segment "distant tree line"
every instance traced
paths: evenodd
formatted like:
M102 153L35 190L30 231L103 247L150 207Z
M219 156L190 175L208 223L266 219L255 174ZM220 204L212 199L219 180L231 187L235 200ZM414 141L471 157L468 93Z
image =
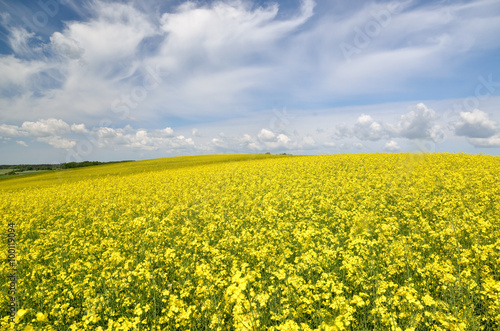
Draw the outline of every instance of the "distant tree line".
M117 163L126 162L130 162L133 160L125 160L123 161L112 161L106 162L92 161L74 162L64 163L60 164L60 168L63 169L75 168L99 165Z
M6 175L14 175L17 173L27 171L55 170L62 169L66 169L91 166L106 164L124 162L131 162L129 161L112 161L108 162L90 161L84 161L82 162L72 162L57 164L31 164L9 165L0 165L0 169L15 169L5 174Z
M281 153L279 154L276 155L291 155L293 154ZM264 153L267 155L271 155L271 153L269 152Z
M76 162L62 163L61 166L62 169L76 168L80 167L93 166L103 164L103 162L95 161L84 161L82 162Z
M20 164L22 165L0 165L0 169L16 169L17 172L29 171L40 170L50 170L59 169L62 167L58 164L30 164L26 165Z

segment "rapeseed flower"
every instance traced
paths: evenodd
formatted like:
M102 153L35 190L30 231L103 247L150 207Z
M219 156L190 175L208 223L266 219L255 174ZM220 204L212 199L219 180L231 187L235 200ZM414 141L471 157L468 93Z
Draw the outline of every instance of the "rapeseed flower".
M367 155L295 156L213 156L176 158L106 166L0 181L0 223L5 230L12 221L16 230L17 300L19 308L12 324L8 310L8 279L4 278L0 307L4 307L0 328L47 330L175 330L201 329L224 330L462 330L473 329L494 330L500 328L500 261L499 236L500 158L482 155L450 154L373 154ZM7 269L7 249L2 249L2 268Z

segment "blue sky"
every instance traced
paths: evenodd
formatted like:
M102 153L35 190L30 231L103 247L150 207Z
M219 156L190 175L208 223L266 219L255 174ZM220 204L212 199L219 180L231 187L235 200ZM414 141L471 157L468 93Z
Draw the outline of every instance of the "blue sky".
M223 153L276 153L313 154L438 151L500 155L500 2L488 0L468 1L333 1L308 0L278 1L223 0L219 1L85 1L57 0L26 1L0 0L0 164L19 163L53 163L90 160L144 159L180 155Z

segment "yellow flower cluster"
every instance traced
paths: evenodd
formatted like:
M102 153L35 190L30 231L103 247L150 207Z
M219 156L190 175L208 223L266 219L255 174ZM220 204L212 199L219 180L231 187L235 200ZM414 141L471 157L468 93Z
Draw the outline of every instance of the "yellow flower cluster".
M500 330L500 157L459 154L370 154L365 155L297 156L207 156L172 158L62 171L0 182L0 219L2 230L14 221L16 234L17 284L17 314L14 321L17 330L393 330ZM11 328L8 291L10 279L3 272L0 306L2 329ZM8 271L7 246L0 250L2 269Z

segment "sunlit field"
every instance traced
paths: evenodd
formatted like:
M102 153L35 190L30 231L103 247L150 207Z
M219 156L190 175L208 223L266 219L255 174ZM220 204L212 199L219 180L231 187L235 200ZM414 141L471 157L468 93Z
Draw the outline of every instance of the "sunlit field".
M476 330L500 330L500 157L459 154L359 154L319 156L230 155L169 158L50 172L0 181L0 220L6 236L9 222L15 223L17 271L17 301L16 330ZM4 330L9 328L9 273L7 241L3 239L0 313Z

